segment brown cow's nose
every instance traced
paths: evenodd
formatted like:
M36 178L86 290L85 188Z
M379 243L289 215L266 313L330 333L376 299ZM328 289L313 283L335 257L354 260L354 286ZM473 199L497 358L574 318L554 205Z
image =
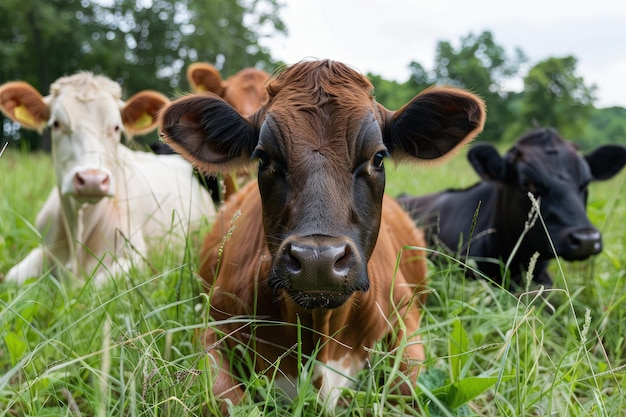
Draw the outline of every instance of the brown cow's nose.
M342 243L335 246L309 244L308 242L293 242L287 249L285 267L293 278L299 280L302 286L313 290L318 289L325 289L329 290L340 289L344 287L349 276L354 260L350 246Z
M275 288L285 288L293 297L296 302L307 308L325 307L330 308L340 305L355 291L365 291L369 288L363 263L356 247L349 239L323 236L313 236L311 237L293 237L286 240L280 248L278 257L273 269L274 281L270 284Z
M567 243L568 249L567 253L561 255L567 260L582 260L587 258L590 256L600 253L602 249L601 233L594 228L586 228L572 231L569 233Z
M110 188L110 178L108 174L102 171L96 170L83 170L75 173L73 180L73 187L77 197L103 197L109 194Z

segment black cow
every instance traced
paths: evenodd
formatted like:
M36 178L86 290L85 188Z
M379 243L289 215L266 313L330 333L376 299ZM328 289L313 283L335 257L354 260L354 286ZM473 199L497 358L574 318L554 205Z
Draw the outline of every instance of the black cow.
M593 180L606 180L617 174L626 163L626 147L618 145L605 145L584 156L579 154L575 145L561 138L555 130L545 128L528 132L502 157L491 144L477 144L469 150L468 159L482 180L474 186L460 190L449 190L419 197L401 196L397 200L425 230L429 243L476 260L478 269L496 282L507 285L509 276L512 283L523 286L522 271L527 270L533 253L540 254L533 274L535 282L549 287L553 283L546 270L549 261L557 255L569 261L585 259L602 251L601 234L591 223L586 214L588 184ZM541 216L549 234L549 240L539 219L528 229L518 249L514 249L529 221L532 204L530 192L539 203ZM510 275L503 274L503 266L514 251L509 267Z

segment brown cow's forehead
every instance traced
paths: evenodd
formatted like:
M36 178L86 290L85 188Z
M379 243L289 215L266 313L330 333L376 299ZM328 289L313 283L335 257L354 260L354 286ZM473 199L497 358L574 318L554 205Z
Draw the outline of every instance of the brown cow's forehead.
M380 119L377 106L371 94L372 87L368 79L343 64L327 61L319 62L303 62L290 67L269 83L268 88L269 98L262 111L264 116L258 120L272 131L273 140L280 141L281 153L288 158L304 158L314 152L336 159L339 164L351 164L351 159L361 151L359 142L363 135L364 125L368 126ZM267 145L262 135L260 146Z
M301 109L294 111L271 111L267 116L261 130L259 145L265 151L275 150L285 161L285 165L305 168L321 156L329 164L347 172L351 171L355 165L369 159L377 152L386 151L382 138L381 129L377 119L370 109L364 108L359 111L329 112L319 108L305 110Z
M371 84L367 78L343 64L330 61L302 62L290 67L269 83L267 89L269 98L266 107L267 111L283 114L300 112L308 117L324 122L324 116L334 119L346 118L345 113L353 112L365 114L372 111L374 107Z

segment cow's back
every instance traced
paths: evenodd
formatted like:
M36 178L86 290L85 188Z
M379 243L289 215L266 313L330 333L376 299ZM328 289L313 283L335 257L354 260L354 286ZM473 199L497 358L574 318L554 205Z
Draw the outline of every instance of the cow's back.
M126 207L136 220L131 223L141 227L146 238L159 238L173 230L187 230L190 222L195 227L205 218L211 219L215 213L215 207L208 193L201 186L194 176L192 166L178 155L156 155L151 153L134 151L125 148L119 152L125 154L121 160L125 167L127 194Z
M479 250L485 243L483 238L489 234L493 226L495 207L496 186L493 182L483 181L464 189L453 189L421 196L414 197L407 195L398 196L397 201L408 212L419 228L424 230L428 246L442 246L446 249L454 252L465 249L469 239L474 240L470 246L472 251Z

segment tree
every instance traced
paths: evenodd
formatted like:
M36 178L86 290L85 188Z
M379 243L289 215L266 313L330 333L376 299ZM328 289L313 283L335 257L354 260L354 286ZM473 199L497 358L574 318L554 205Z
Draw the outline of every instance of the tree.
M626 108L620 107L608 107L610 108L594 109L591 115L589 124L584 137L579 136L574 140L583 150L587 151L600 145L609 143L626 145Z
M259 40L264 36L286 30L278 16L279 0L111 0L107 2L80 0L3 0L0 5L0 83L17 79L26 80L45 95L52 80L82 70L88 70L108 76L121 84L127 96L142 89L156 89L168 95L174 92L188 89L183 73L185 67L193 61L207 61L216 64L224 75L229 75L246 66L255 66L271 69L273 62L268 51L259 45ZM16 139L28 132L19 131L5 119L2 124L5 135ZM33 148L37 147L38 134L28 137Z
M387 80L378 75L369 73L368 72L367 76L374 86L374 94L376 101L391 110L397 110L409 101L418 92L406 87L406 83L401 83L394 80Z
M60 0L52 2L37 0L6 0L0 3L0 75L0 83L17 79L27 81L44 93L51 82L59 76L66 74L69 69L78 65L76 59L76 51L80 51L83 38L87 36L85 29L74 20L74 15L86 15L90 13L79 1L69 0ZM35 148L41 146L41 137L34 132L19 130L16 125L3 118L3 129L4 135L17 140L22 136Z
M583 138L593 110L594 94L596 87L585 85L583 78L576 75L576 58L572 56L568 56L561 58L550 58L539 63L532 67L524 79L524 90L521 99L521 106L518 121L510 133L511 136L519 135L532 126L548 126L556 128L563 136L573 140Z
M447 84L469 89L483 98L487 102L488 115L485 129L481 135L481 139L491 141L501 141L505 131L515 118L510 106L509 99L509 92L505 87L505 82L517 74L521 66L527 59L520 49L516 49L513 56L508 56L503 48L496 43L491 32L486 31L478 35L470 34L462 38L460 48L456 49L447 41L439 42L436 49L436 63L432 80L439 84ZM424 70L418 66L414 66L416 77L426 80L429 79L420 73Z

